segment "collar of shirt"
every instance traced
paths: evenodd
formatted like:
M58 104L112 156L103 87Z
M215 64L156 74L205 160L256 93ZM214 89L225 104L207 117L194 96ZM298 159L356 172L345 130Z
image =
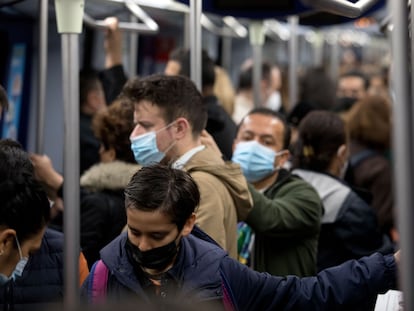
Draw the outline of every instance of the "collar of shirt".
M186 163L190 160L193 155L202 150L206 148L205 147L204 145L200 145L191 149L184 154L179 158L172 164L172 168L177 169L182 169Z

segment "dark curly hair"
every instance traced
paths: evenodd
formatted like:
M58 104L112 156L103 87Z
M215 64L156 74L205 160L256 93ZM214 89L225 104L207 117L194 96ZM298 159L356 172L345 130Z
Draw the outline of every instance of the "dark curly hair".
M131 150L129 137L134 128L134 123L133 119L134 109L132 102L125 98L120 97L114 102L107 109L100 112L95 115L92 122L92 127L95 135L101 142L106 150L110 148L114 148L116 152L116 158L119 160L131 163L135 163L134 156Z

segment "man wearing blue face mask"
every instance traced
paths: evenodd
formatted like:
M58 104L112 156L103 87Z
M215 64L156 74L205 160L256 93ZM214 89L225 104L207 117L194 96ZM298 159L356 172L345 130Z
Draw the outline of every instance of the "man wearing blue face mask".
M197 216L197 224L205 231L234 258L237 258L237 221L244 220L251 206L251 198L246 181L238 165L224 162L220 155L202 144L200 136L205 127L207 120L207 108L200 93L190 79L180 76L153 75L142 79L131 80L125 85L122 94L134 103L134 120L136 125L131 135L131 148L138 163L144 166L159 162L171 163L173 167L184 170L189 172L196 182L201 192L201 202L196 212Z
M292 175L283 167L289 157L288 147L290 139L290 130L283 116L278 113L266 108L255 108L240 123L237 136L234 142L232 161L240 165L245 176L250 184L249 189L253 198L254 205L246 220L247 224L251 226L255 233L255 247L253 253L253 268L258 271L267 272L273 275L289 275L308 276L316 274L316 256L322 206L319 196L309 184L298 177Z

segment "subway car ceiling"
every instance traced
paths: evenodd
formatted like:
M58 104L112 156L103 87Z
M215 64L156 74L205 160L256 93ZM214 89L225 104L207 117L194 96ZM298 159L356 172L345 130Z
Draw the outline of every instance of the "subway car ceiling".
M203 0L203 14L216 21L220 21L224 16L232 16L238 19L241 23L245 24L252 20L276 19L281 22L286 22L288 16L295 15L299 16L299 24L304 26L321 27L348 24L361 17L374 17L379 23L385 16L385 0L364 0L372 3L362 14L354 18L328 12L318 9L317 3L333 0L279 0L275 1L263 0L250 1L228 0ZM178 25L182 27L184 23L184 14L189 12L189 0L158 0L154 1L148 0L132 0L144 9L146 13L158 23L165 26L170 25ZM124 4L124 0L85 0L85 13L98 20L110 16L117 16L129 19L130 12ZM26 0L2 0L0 4L0 14L17 17L25 17L37 19L38 11L38 1ZM49 1L49 19L55 19L54 1ZM352 10L349 14L356 14Z

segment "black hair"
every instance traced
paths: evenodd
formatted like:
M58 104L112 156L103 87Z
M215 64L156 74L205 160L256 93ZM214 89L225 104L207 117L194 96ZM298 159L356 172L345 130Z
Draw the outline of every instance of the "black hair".
M204 49L202 52L202 69L202 88L209 87L213 87L215 82L215 64L213 60L209 57L207 52ZM172 51L170 55L169 60L177 61L180 65L180 70L179 74L190 78L190 49L177 49Z
M160 74L156 74L143 78L135 78L128 81L124 87L121 94L136 104L143 100L148 101L162 110L164 119L168 124L180 117L186 118L192 127L192 132L194 137L199 136L202 130L205 128L207 120L207 108L205 103L203 103L202 96L194 84L189 78L182 76L168 76Z
M102 85L97 71L92 69L88 69L86 70L82 70L79 75L79 100L80 106L82 106L86 103L87 99L89 93L94 90L98 90L102 89Z
M341 145L346 144L347 138L346 127L344 121L336 114L330 111L314 110L307 114L299 125L299 129L298 140L295 145L293 166L298 168L307 169L319 172L325 172L328 170L333 158L337 153L338 149Z
M249 67L241 71L239 75L238 89L241 90L249 89L253 88L253 65L250 65ZM269 63L265 62L261 64L261 79L267 81L269 84L271 80L271 73L272 67Z
M339 79L351 77L357 77L362 79L364 84L364 89L367 91L370 85L370 81L368 77L362 72L358 70L351 70L340 75Z
M248 114L242 119L238 126L237 131L238 132L246 117L254 114L258 114L272 117L277 119L282 122L283 126L284 133L283 134L283 144L282 148L285 149L289 148L290 141L291 135L291 130L289 125L284 115L279 112L273 110L268 108L262 107L258 107L251 110L250 110Z
M39 183L35 179L32 165L29 157L18 142L8 139L0 140L0 226L16 230L18 241L22 242L34 235L38 233L46 226L50 219L50 206L46 194Z
M159 211L171 217L172 222L176 224L180 231L186 222L200 202L200 194L197 185L187 172L169 167L161 164L154 165L146 166L137 171L132 177L125 190L125 199L126 207L146 211Z

